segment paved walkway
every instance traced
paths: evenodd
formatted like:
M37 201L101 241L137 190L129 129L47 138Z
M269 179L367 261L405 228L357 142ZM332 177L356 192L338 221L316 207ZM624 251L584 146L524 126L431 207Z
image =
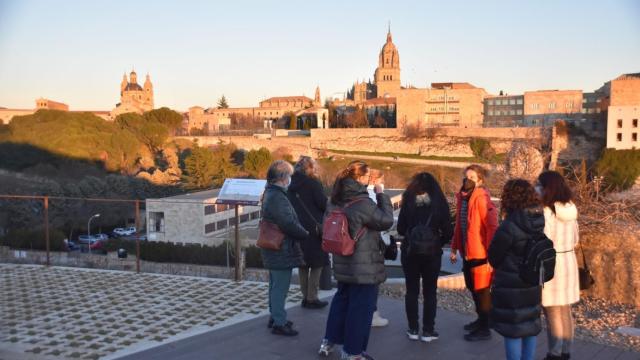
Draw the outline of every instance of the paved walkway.
M249 359L272 360L297 359L314 359L319 358L316 353L320 341L324 333L324 327L328 310L309 310L296 307L289 311L289 317L300 331L300 336L292 338L271 335L266 327L267 316L247 321L122 358L122 360L158 360L171 359L180 360L219 359L232 360ZM406 325L403 301L380 297L379 306L383 315L391 320L389 327L372 329L368 352L377 359L403 360L448 359L459 360L468 359L485 360L504 359L502 338L495 333L492 341L469 343L462 339L462 327L472 317L440 309L438 311L436 328L440 333L440 339L431 343L409 341L405 335ZM615 348L584 342L577 342L571 358L579 360L640 360L640 354L623 351ZM542 333L538 338L537 359L543 359L546 349L546 337ZM335 354L329 359L338 359L339 355Z

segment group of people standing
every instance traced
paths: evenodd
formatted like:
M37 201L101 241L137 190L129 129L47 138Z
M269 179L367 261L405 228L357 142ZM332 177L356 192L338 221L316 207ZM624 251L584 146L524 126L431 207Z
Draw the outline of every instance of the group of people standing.
M439 338L435 325L437 304L437 281L440 271L444 245L451 241L450 262L455 263L461 257L465 283L473 298L477 319L464 326L466 341L490 340L492 328L504 337L506 359L532 359L535 351L536 337L541 330L541 311L545 313L549 347L546 359L569 359L573 332L571 305L579 300L578 269L574 249L578 241L577 210L572 201L571 191L560 174L551 170L542 173L534 184L522 179L508 180L502 192L500 210L496 208L485 185L487 174L483 166L471 165L465 169L460 191L456 195L455 222L451 218L449 205L437 180L428 172L416 173L404 192L397 224L406 289L405 302L409 339L429 342ZM291 336L298 335L284 308L293 269L298 266L303 297L302 306L306 308L324 308L328 303L318 299L318 288L321 271L329 262L329 257L321 248L322 236L321 231L324 214L339 206L347 214L349 235L357 240L354 253L348 256L332 255L333 270L338 286L331 303L324 336L319 351L320 355L329 355L337 345L342 345L342 359L373 359L366 351L373 317L377 307L378 286L386 280L383 254L388 245L382 240L381 232L390 229L394 222L393 207L389 198L384 192L381 177L372 181L369 166L363 161L353 161L338 174L328 200L317 176L317 165L311 157L302 156L295 167L284 161L276 161L269 167L262 209L263 218L277 225L285 236L280 250L261 249L264 265L269 271L269 326L274 334ZM545 235L553 241L556 252L555 277L543 286L526 283L518 275L529 239ZM431 237L437 238L437 249L426 254L415 254L409 249L417 228L427 228ZM419 321L419 294L423 296L422 327ZM375 195L375 201L368 192L371 184Z

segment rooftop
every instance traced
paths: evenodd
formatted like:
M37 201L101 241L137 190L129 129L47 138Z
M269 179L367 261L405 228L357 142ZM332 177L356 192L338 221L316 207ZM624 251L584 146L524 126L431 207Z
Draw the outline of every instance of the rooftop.
M216 199L220 191L219 187L218 189L214 189L196 192L179 195L169 197L152 199L146 199L149 201L162 201L166 202L177 201L181 201L202 202L206 200L211 200Z

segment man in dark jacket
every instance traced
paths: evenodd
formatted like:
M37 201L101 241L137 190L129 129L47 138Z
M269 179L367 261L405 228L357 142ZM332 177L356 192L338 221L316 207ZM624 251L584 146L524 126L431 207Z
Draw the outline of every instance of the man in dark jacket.
M504 188L501 201L502 213L505 218L496 232L489 248L488 259L490 264L495 269L491 292L492 306L490 314L490 323L493 329L503 336L508 359L517 359L526 360L533 359L535 352L536 335L541 331L541 286L528 284L520 278L520 265L524 259L527 243L530 239L543 237L545 223L543 210L539 203L533 187L526 180L516 179L507 182Z
M328 356L333 349L333 344L343 344L342 355L345 359L371 358L366 352L373 313L376 305L378 285L386 279L383 254L382 240L380 232L389 229L393 224L393 208L389 197L383 193L381 184L376 184L374 190L376 194L377 203L370 199L367 189L370 176L369 167L363 161L354 161L338 175L327 210L329 213L335 206L343 207L346 213L351 237L357 240L354 252L351 256L333 255L334 275L338 283L338 289L332 301L324 338L319 351L320 355Z
M278 335L295 336L298 332L292 328L292 323L287 321L286 312L284 307L290 284L292 268L304 265L299 242L308 236L308 232L301 225L292 206L287 198L286 191L293 170L290 164L280 159L271 165L267 174L267 184L262 203L262 219L276 225L285 234L280 250L261 249L264 267L269 270L269 308L271 315L269 326L273 328L271 332Z
M301 156L295 168L288 191L288 197L303 227L309 232L309 236L300 242L304 258L305 266L299 267L300 288L303 295L302 307L316 309L325 307L329 302L318 300L318 292L320 277L323 267L329 264L328 254L321 249L321 229L324 214L328 200L322 185L317 177L317 164L311 157Z

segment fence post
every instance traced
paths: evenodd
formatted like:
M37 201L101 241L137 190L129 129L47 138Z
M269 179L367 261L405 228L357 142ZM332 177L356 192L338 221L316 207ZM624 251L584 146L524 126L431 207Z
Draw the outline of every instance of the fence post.
M43 199L44 203L44 224L45 232L46 254L46 265L50 267L50 246L49 225L48 213L49 203L49 197L45 195Z
M242 281L242 263L243 258L241 253L242 249L240 240L239 235L239 205L235 203L235 241L236 249L235 272L235 281Z
M140 235L136 236L136 272L140 274L140 238L139 236ZM138 232L139 225L140 221L140 204L139 200L135 200L135 220L136 232Z

